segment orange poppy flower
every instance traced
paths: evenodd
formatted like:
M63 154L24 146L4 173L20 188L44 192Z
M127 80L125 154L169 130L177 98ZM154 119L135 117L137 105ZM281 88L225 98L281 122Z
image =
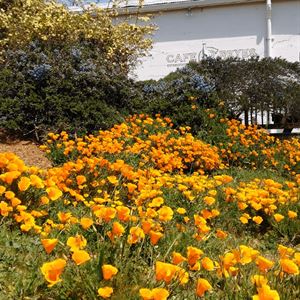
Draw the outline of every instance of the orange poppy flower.
M128 237L127 242L130 244L134 244L140 241L140 240L145 238L145 235L143 230L139 227L131 227L130 230L130 235Z
M58 239L42 239L41 241L44 248L48 255L49 254L53 251L53 250L57 244L58 243Z
M275 290L271 290L271 288L267 285L262 285L262 287L258 288L258 294L253 296L252 299L255 300L265 300L269 299L276 300L280 300L280 298L278 292Z
M27 190L30 186L31 182L29 178L27 177L21 177L20 181L18 183L18 187L21 192L22 190L22 192Z
M61 197L62 195L62 191L60 190L56 187L50 187L46 189L46 191L48 195L49 198L54 201Z
M93 225L93 220L89 218L83 217L82 219L81 217L80 223L83 229L87 230L89 228Z
M168 298L169 294L169 293L166 289L162 288L155 288L151 290L149 289L143 289L143 288L139 290L140 296L141 296L143 300L165 300Z
M187 248L187 257L189 265L192 266L196 263L199 258L200 260L200 258L203 253L203 251L195 247L190 246L188 247Z
M217 229L216 232L216 236L220 239L224 239L229 235L227 233L219 229Z
M111 265L107 264L102 266L102 271L103 277L105 280L109 280L118 273L118 269L115 267Z
M69 249L73 252L77 250L79 250L83 248L87 245L87 242L85 238L81 235L78 235L74 237L69 237L67 241L67 245L72 249Z
M297 218L297 213L293 211L289 210L288 212L288 216L290 219L294 219Z
M72 258L78 266L79 265L80 265L84 263L89 260L90 260L90 256L86 251L82 250L75 250L73 254L72 253Z
M177 252L173 252L172 257L173 255L172 262L173 264L177 265L184 261L188 260L187 259L179 253Z
M150 236L150 240L152 245L156 245L158 242L163 236L164 235L160 232L155 231L151 230L150 230L149 234Z
M260 287L267 284L268 283L268 279L261 275L255 275L251 277L251 279L252 283L259 287Z
M280 263L282 270L286 273L294 275L298 275L299 273L299 269L298 267L292 260L288 259L280 259Z
M172 279L178 279L180 283L180 284L184 284L188 282L189 278L188 274L184 269L172 264L157 261L155 266L156 280L162 280L166 282L166 283L170 283Z
M284 218L284 216L280 214L274 214L274 220L275 218L276 222L279 222L283 220Z
M102 287L104 288L99 288L98 291L98 295L103 298L106 299L110 298L113 292L113 288L111 287Z
M202 297L205 293L207 291L211 290L212 288L211 284L205 279L201 278L200 277L197 281L197 283L196 292L197 296Z
M45 278L49 283L48 286L50 287L57 283L61 281L60 276L62 273L66 265L66 260L62 259L57 259L51 262L45 263L44 263L42 267L41 266L41 271Z
M205 270L210 271L214 270L215 267L213 262L210 258L206 257L204 257L201 261L202 266Z
M263 222L263 218L259 216L255 216L251 219L257 224L261 224Z
M262 256L258 256L256 260L256 264L261 272L266 272L273 267L274 263L275 262L271 262L273 261L267 259Z
M78 175L77 177L76 175L76 179L77 185L81 185L87 181L85 176L82 175Z
M158 210L159 220L163 221L167 222L165 221L170 221L172 219L173 215L173 211L170 207L166 206L164 206Z
M117 212L117 216L120 221L124 221L124 222L129 220L130 218L130 209L128 207L124 206L119 206L116 208Z

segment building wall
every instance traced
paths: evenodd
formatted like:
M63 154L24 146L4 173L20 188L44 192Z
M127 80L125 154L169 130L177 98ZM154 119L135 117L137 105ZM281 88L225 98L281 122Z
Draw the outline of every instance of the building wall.
M154 15L153 23L160 27L154 36L154 46L149 57L142 59L135 73L139 80L151 79L158 79L183 66L190 60L200 60L204 55L226 57L232 56L243 58L248 58L252 56L265 57L266 19L266 9L264 3L253 3L251 4L239 4L227 6L221 6L202 8L186 9L178 11L165 11ZM291 61L300 61L300 0L292 1L281 1L272 3L272 56L285 58Z

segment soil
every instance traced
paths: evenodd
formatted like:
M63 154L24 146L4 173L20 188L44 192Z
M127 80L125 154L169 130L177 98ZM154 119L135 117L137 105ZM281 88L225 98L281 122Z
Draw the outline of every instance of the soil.
M39 149L38 145L31 141L21 141L17 140L11 141L6 141L0 140L0 153L3 152L13 152L23 160L27 166L35 166L44 169L50 168L51 167L51 163L46 157L44 153Z

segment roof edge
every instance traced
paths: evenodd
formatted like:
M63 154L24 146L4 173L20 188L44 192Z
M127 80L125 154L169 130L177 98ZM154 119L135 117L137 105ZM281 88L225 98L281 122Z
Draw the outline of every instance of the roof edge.
M149 13L165 11L169 11L185 9L210 7L215 6L219 6L240 4L244 4L261 2L265 2L265 0L194 0L178 1L174 0L174 2L156 3L149 4L145 4L141 7L137 5L126 5L122 7L117 8L120 15L125 15L135 13L137 12L142 13ZM68 9L73 12L80 12L84 9L89 9L90 5L88 4L81 6L68 6ZM109 4L97 4L96 6L100 7L104 9L110 9Z
M185 9L200 8L217 6L221 6L241 4L248 4L253 3L266 2L263 0L190 0L186 1L175 2L177 1L166 3L162 3L145 5L141 7L134 6L130 6L119 8L118 11L119 15L125 15L135 13L137 12L142 13L155 13L165 11L173 11Z

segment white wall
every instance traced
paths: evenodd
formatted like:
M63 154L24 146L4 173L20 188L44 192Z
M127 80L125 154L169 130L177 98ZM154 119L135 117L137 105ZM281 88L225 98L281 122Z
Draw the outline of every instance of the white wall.
M183 66L190 60L199 60L204 55L219 56L223 57L234 56L242 58L247 58L258 55L262 58L265 54L265 40L266 34L265 3L256 3L254 4L241 4L237 5L200 8L190 10L172 11L166 11L160 14L156 14L153 21L159 28L154 37L154 46L151 52L151 57L144 58L136 71L137 78L141 80L161 78L177 68ZM273 11L272 20L273 39L272 52L272 56L276 57L280 56L292 61L299 61L300 57L300 0L295 1L289 1L273 2L272 7Z

